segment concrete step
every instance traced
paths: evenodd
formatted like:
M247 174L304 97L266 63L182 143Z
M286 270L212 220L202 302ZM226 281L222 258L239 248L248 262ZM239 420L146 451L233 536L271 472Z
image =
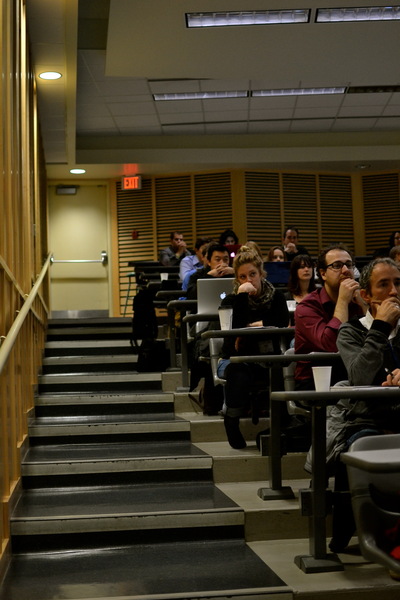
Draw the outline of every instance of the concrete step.
M244 512L222 492L216 489L211 482L188 481L183 482L131 485L61 490L30 490L23 493L13 513L11 520L11 533L13 537L13 547L22 543L22 536L37 536L79 534L91 534L97 532L123 532L132 531L190 529L205 527L217 528L244 527Z
M45 357L96 355L108 355L112 352L114 355L119 354L126 354L130 355L135 354L135 350L128 339L122 340L87 340L47 341L45 345Z
M29 448L22 462L21 471L24 488L41 487L78 487L92 485L103 485L129 481L130 483L155 482L162 480L181 480L185 477L201 480L212 480L212 458L186 440L169 441L167 445L164 441L154 441L130 443L94 443L89 440L87 444L69 444L37 445Z
M99 373L128 371L133 372L137 372L137 365L138 355L133 354L123 354L95 356L56 356L44 358L42 365L42 374L61 374L84 373L95 372Z
M204 533L203 538L184 539L184 531L171 540L169 530L157 531L157 536L139 543L133 541L111 545L99 552L98 548L88 546L83 553L71 551L61 553L57 552L26 554L15 557L0 590L0 600L19 598L26 600L50 600L67 596L72 600L119 598L129 600L146 600L197 599L222 600L228 598L235 600L293 600L292 590L237 536L214 537L209 528L198 528L198 534L208 531L209 537ZM127 532L131 539L133 533Z
M52 327L47 330L47 341L76 340L89 340L106 339L111 340L120 339L129 340L131 337L132 327L127 324L115 325L111 325L107 326L101 325L89 327L78 325L74 327Z
M134 419L131 415L95 415L75 417L41 417L32 419L28 426L29 436L31 444L72 443L95 443L102 440L123 443L123 442L190 439L190 424L183 420L175 419L172 414L168 413L164 415L158 415L156 420L153 415L143 415L141 420L137 415Z
M52 416L52 417L92 415L99 414L143 414L145 413L155 415L162 413L173 413L174 409L174 396L170 393L139 393L95 394L90 392L85 394L53 394L49 393L38 396L35 400L35 413L36 417L41 417Z
M71 392L100 392L98 393L110 392L156 390L161 390L161 373L123 373L101 374L61 374L43 375L39 377L39 394L45 393L58 392L64 393Z

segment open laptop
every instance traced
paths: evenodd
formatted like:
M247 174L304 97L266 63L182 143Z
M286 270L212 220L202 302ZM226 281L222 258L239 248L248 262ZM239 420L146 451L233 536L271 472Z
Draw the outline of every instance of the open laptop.
M227 295L233 292L233 286L234 278L212 278L210 277L206 279L198 279L197 284L197 313L201 314L208 313L217 315L219 307L223 298Z
M291 262L264 262L264 269L267 273L267 280L274 285L286 286L288 282Z

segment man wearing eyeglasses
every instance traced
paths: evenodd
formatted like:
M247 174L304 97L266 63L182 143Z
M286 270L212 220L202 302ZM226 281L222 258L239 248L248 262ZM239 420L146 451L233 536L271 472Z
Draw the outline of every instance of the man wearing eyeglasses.
M337 352L336 341L340 325L355 316L362 316L365 312L363 300L360 295L358 282L354 278L354 263L353 258L349 251L342 245L337 245L324 248L317 260L317 270L322 286L311 293L297 306L295 313L295 353L324 352ZM295 377L297 389L314 389L311 364L307 362L298 362L296 368ZM347 374L342 362L335 362L332 368L332 384L342 379L347 379Z

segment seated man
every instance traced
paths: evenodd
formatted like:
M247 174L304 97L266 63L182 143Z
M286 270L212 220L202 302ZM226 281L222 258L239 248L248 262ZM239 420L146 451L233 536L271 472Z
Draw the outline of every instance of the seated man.
M400 386L400 265L389 258L377 258L363 269L360 279L360 294L369 307L365 317L351 319L340 328L337 340L337 346L347 370L350 385ZM351 443L361 436L389 433L400 433L400 401L386 400L377 401L353 400L345 399L339 401L331 410L328 419L327 444L327 456L329 463L334 465L335 489L341 491L348 489L347 475L345 466L340 460L340 453L347 450ZM336 552L342 550L346 547L355 529L349 495L337 495L337 501L334 505L333 522L333 537L329 547Z
M182 289L186 291L187 289L190 276L192 274L198 269L204 267L203 260L203 251L211 241L211 238L200 237L196 241L194 250L196 250L194 254L183 258L180 263L179 269L179 273L180 279L182 283Z
M290 261L296 256L302 254L309 254L306 248L298 244L299 236L299 229L292 226L288 226L283 233L282 244L284 251L286 260Z
M213 277L234 277L234 272L233 268L229 266L229 255L226 247L211 242L207 249L206 258L206 266L197 270L190 278L188 283L187 294L187 299L197 299L197 283L198 279Z
M323 285L312 292L297 306L295 313L295 353L326 352L337 352L336 340L340 324L347 322L352 316L363 316L363 302L359 294L359 284L354 278L354 264L352 256L343 245L335 245L324 249L319 256L317 262L317 270L321 281ZM314 385L311 366L310 362L298 362L295 373L296 389L314 389ZM332 369L332 384L348 377L342 363L335 362Z
M178 266L183 258L190 256L191 252L187 249L186 244L181 233L177 231L173 231L170 235L170 246L160 251L159 260L162 265L167 266Z

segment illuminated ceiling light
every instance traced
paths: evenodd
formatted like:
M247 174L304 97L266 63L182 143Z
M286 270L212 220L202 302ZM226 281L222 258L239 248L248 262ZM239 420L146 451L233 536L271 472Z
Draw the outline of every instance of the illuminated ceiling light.
M344 94L346 90L346 87L326 87L320 88L317 87L313 88L295 88L281 89L259 90L255 90L250 93L254 97L288 96L318 95Z
M317 9L316 22L320 23L337 22L373 21L400 20L400 6L373 6L371 7L359 7L353 8L349 7L343 8L331 8Z
M39 74L39 78L43 79L44 80L56 80L61 78L62 76L62 74L58 72L49 71L47 72L43 72Z
M205 92L183 93L174 93L156 94L152 94L155 101L200 100L213 99L242 98L248 97L248 90L242 91L235 91L213 92Z
M74 169L70 169L70 173L73 174L82 174L86 173L86 171L85 169L77 168L72 168Z
M289 10L268 10L212 12L192 13L186 13L187 28L210 27L238 26L251 25L289 24L298 23L309 23L310 10L306 9L300 9L298 10L293 9Z

